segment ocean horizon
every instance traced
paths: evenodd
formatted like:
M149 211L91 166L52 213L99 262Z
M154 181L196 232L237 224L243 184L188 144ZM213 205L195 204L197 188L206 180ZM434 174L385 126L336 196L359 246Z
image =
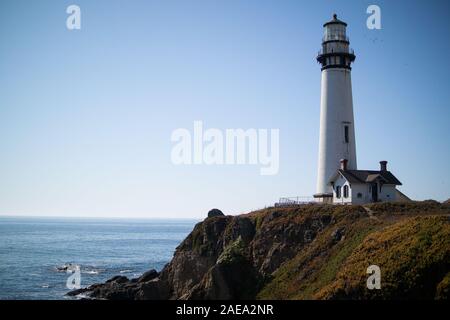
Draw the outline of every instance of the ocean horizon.
M86 287L92 284L104 282L114 276L121 275L131 278L138 277L148 270L153 269L159 271L170 261L176 248L199 220L195 219L133 218L106 218L62 217L0 216L0 289L0 300L43 299L72 299L64 294L70 291L66 284L75 267L80 267L81 287Z

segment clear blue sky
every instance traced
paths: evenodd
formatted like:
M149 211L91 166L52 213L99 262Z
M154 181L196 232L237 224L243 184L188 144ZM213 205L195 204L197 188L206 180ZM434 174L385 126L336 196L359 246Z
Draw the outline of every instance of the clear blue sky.
M181 217L204 217L209 208L218 207L228 214L236 214L273 204L280 196L312 195L315 190L319 124L320 89L320 68L315 59L322 37L322 25L334 12L349 24L348 32L357 57L352 71L358 163L360 169L377 169L379 160L388 159L390 169L403 183L401 190L412 198L445 200L450 196L449 112L450 1L289 1L285 0L159 1L32 1L2 0L0 4L0 214L82 216ZM171 132L177 128L192 128L194 120L202 120L206 128L280 128L280 172L274 176L260 176L258 166L174 166L171 161ZM79 31L66 30L66 7L75 3L81 7L82 27ZM371 4L380 5L382 12L382 30L368 30L366 8Z

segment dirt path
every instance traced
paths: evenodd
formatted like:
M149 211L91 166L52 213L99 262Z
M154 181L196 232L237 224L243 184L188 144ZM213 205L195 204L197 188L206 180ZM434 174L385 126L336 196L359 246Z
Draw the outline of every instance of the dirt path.
M367 213L370 219L373 219L377 221L380 221L380 219L374 215L374 211L367 206L363 206L363 207Z

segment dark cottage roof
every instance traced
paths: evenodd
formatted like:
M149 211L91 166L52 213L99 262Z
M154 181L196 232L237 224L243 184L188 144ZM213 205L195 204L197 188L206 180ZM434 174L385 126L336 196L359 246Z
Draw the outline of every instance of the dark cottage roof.
M384 171L362 170L345 170L339 169L338 171L348 182L353 183L368 183L376 181L378 179L382 180L386 184L403 185L390 171ZM335 180L335 176L334 178L331 180Z

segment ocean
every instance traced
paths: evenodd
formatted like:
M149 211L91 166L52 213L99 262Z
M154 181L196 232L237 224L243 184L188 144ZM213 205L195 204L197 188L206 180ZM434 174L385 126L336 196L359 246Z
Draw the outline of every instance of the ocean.
M64 295L71 290L67 288L67 280L75 269L79 266L81 287L104 281L116 275L122 275L131 278L137 277L149 269L161 270L171 259L175 249L193 228L197 220L158 220L77 218L21 217L0 217L0 299L72 299Z

